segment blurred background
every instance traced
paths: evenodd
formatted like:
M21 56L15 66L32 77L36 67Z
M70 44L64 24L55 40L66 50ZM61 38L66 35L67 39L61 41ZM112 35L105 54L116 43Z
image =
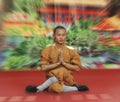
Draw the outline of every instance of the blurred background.
M44 48L50 44L53 44L52 37L52 29L58 25L64 26L67 30L67 39L66 44L75 48L78 52L80 56L82 64L85 69L107 69L120 68L120 12L120 0L73 0L18 0L0 0L0 70L36 70L40 70L39 64L40 60L40 54L43 48Z

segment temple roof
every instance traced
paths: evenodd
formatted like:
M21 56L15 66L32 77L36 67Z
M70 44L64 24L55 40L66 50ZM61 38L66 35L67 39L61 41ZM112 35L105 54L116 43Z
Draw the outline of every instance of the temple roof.
M116 17L118 16L116 14L115 16L107 18L105 18L99 22L99 23L95 25L90 27L91 30L100 31L120 31L120 18Z

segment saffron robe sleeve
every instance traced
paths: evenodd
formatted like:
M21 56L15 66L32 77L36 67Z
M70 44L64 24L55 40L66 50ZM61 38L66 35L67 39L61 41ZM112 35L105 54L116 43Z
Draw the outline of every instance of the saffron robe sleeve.
M50 64L49 53L49 48L45 48L41 53L40 58L40 65L46 64L44 65L49 64Z
M80 56L74 48L71 52L72 57L71 58L70 63L74 65L78 65L81 69L82 67L80 57Z

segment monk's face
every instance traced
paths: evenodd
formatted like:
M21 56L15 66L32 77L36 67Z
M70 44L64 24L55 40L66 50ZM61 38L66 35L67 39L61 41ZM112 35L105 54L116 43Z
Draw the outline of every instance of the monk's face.
M65 43L66 39L66 30L61 28L60 28L56 30L54 36L53 34L53 38L56 44L60 44L61 45Z

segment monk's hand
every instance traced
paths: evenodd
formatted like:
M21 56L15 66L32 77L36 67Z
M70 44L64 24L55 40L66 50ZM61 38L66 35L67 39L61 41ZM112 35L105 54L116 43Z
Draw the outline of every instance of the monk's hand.
M63 53L61 49L59 51L59 55L58 62L61 64L65 63L64 62L63 58L63 54L61 53Z
M62 65L65 65L66 63L64 60L63 56L63 52L61 50L60 61Z
M63 65L65 67L69 66L68 65L64 60L63 56L63 52L60 48L59 53L59 61L57 61L61 64L59 65Z

